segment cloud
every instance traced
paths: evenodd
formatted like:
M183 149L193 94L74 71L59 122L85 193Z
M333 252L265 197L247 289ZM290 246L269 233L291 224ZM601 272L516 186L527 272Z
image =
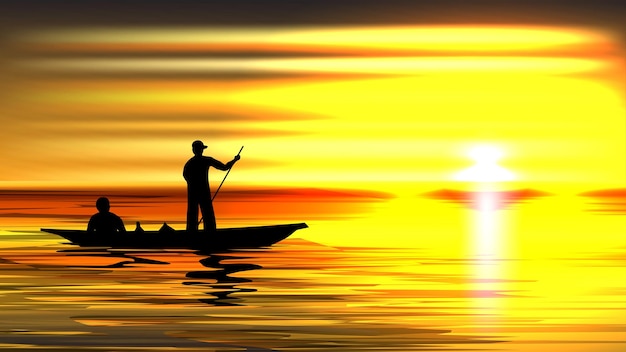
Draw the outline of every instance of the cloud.
M223 195L226 201L231 201L244 200L248 201L265 200L281 200L304 201L357 201L361 200L368 201L383 201L393 198L392 194L384 192L376 191L353 189L331 189L309 188L267 188L257 189L253 188L251 189L225 190Z
M458 204L475 209L479 207L479 202L482 197L487 198L496 202L495 209L502 209L534 199L552 195L549 193L532 189L525 189L506 191L478 192L443 189L422 194L428 198L436 199Z
M621 199L626 200L626 188L621 189L619 188L617 189L606 189L584 192L580 194L582 196L599 198L610 199Z
M255 122L323 120L330 117L314 113L249 105L244 107L224 104L220 105L203 106L199 104L195 106L178 106L163 104L156 110L152 107L130 104L122 106L117 106L114 110L104 109L98 104L82 104L67 106L63 111L53 110L38 111L32 110L33 114L30 120L37 121L62 120L70 124L77 122L92 121L124 122L133 121L143 121L153 123L176 121L181 124L207 122Z
M591 211L608 214L626 214L626 188L617 188L615 189L606 189L584 192L579 195L590 199L590 202L593 207Z
M5 210L14 210L19 208L7 206L18 201L21 205L28 204L37 207L44 202L53 201L66 202L70 200L74 202L94 202L97 197L104 196L112 198L120 198L115 203L150 201L168 198L181 198L186 197L184 187L165 187L123 188L107 187L89 190L0 190L0 197ZM230 186L230 188L221 190L220 195L221 200L232 201L248 200L253 201L261 200L284 199L307 201L311 200L348 201L360 200L382 201L394 198L392 194L386 192L356 189L291 188L267 188L236 186Z
M47 140L55 140L54 136L60 136L65 142L69 136L75 136L81 139L109 139L114 140L120 138L133 139L137 140L143 137L150 138L186 138L191 141L197 138L199 131L204 138L218 138L228 136L228 138L268 138L290 136L299 136L311 133L303 130L297 131L285 129L258 128L240 127L231 125L223 126L216 126L211 120L194 123L181 123L177 121L173 121L158 123L147 121L112 122L102 121L89 121L60 125L57 120L37 126L51 135Z
M107 196L111 201L112 211L121 216L130 230L135 220L147 225L162 224L164 220L169 224L185 224L186 190L183 184L181 187L109 188L85 190L0 190L0 216L6 226L21 226L25 223L37 223L53 221L59 223L69 223L73 226L84 226L92 214L96 212L95 201L99 196ZM377 191L354 189L291 188L269 188L245 187L232 185L221 190L216 200L216 214L220 220L240 221L258 223L258 222L309 221L317 219L327 219L348 218L371 211L372 203L387 201L393 195Z

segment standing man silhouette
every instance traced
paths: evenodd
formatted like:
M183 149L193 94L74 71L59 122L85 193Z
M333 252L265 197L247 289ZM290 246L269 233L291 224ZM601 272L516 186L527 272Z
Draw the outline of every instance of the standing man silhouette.
M194 156L188 160L183 169L183 176L187 183L188 206L187 209L187 220L186 227L187 231L198 232L198 206L202 212L204 232L216 232L216 221L212 201L211 193L209 185L208 171L210 166L223 171L229 170L240 158L239 154L232 160L225 164L211 157L203 156L203 152L206 147L201 140L197 140L192 143L192 149Z

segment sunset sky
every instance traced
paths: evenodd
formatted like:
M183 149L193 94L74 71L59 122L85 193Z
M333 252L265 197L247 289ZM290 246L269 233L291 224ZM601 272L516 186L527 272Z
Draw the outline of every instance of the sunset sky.
M626 181L626 150L624 37L611 2L597 2L591 14L587 2L525 2L515 7L494 6L505 2L475 2L473 7L458 1L444 1L426 6L400 0L387 3L340 1L328 6L310 2L247 2L244 13L226 2L151 2L151 7L132 1L123 6L88 6L70 0L61 7L38 4L40 12L28 11L28 1L11 5L3 21L8 34L2 39L2 88L0 114L0 140L3 156L2 188L111 187L182 184L181 167L191 155L191 141L201 138L209 147L206 153L226 162L244 145L244 152L229 181L241 187L273 186L338 188L370 186L398 194L409 184L424 182L447 185L459 172L473 165L471 148L486 146L500 152L499 164L511 172L518 184L567 183L614 187Z
M626 179L626 0L0 0L0 266L3 280L0 295L0 350L28 349L149 351L203 346L211 350L408 350L624 351ZM139 225L148 233L165 227L183 230L187 223L187 189L181 172L197 138L209 146L205 153L226 163L243 150L214 203L218 229L302 223L308 224L272 247L220 253L209 235L202 250L77 247L46 229L86 229L98 197L109 197L112 211L123 219L129 237ZM209 179L214 192L226 173L212 169Z

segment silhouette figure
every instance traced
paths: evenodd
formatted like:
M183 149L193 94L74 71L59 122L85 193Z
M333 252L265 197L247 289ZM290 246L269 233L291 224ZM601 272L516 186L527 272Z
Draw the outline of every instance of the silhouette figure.
M89 221L87 231L90 232L109 233L122 232L126 232L124 224L121 218L115 214L110 212L110 203L108 198L104 197L99 197L96 202L96 208L98 209L98 213L94 214Z
M205 232L212 233L216 231L216 222L210 191L208 174L209 166L224 171L228 170L240 159L239 154L232 160L225 164L211 157L203 156L203 152L206 147L201 140L197 140L192 143L192 149L194 156L188 160L183 169L183 176L187 183L187 188L188 200L186 230L193 232L198 231L198 206L202 214L204 230Z

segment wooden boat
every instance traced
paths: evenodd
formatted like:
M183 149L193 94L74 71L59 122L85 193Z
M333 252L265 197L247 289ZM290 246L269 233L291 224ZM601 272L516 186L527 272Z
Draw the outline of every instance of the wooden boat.
M41 231L61 236L75 245L83 247L98 247L148 249L184 249L209 250L238 249L268 247L286 238L297 230L309 227L304 223L290 224L218 229L216 235L210 235L203 232L189 233L185 230L147 231L129 231L125 233L112 233L102 234L93 232L89 233L84 230L74 230L42 228Z

